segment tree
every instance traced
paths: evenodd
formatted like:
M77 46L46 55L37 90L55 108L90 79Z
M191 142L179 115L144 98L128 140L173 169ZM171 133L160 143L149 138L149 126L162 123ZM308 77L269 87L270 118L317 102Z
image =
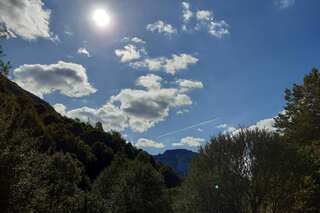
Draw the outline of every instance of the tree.
M320 207L319 199L320 195L320 124L320 73L318 69L314 69L304 77L303 84L300 85L294 84L292 89L286 89L285 94L286 105L284 113L282 113L274 120L276 121L275 125L283 136L286 142L293 144L303 153L307 156L312 159L315 164L314 171L308 175L312 177L316 185L312 199L310 199L310 205L313 205L316 213Z
M264 131L256 130L242 130L238 135L221 135L213 139L205 147L201 148L199 155L195 157L192 163L189 174L182 186L176 206L176 212L197 212L201 213L228 212L241 212L256 213L279 212L303 212L306 208L306 202L310 196L309 189L313 186L311 180L305 178L310 169L310 164L293 149L286 144L281 142L278 135Z
M53 212L61 212L70 211L77 208L79 204L79 198L81 191L79 188L82 178L82 164L78 161L71 157L70 153L65 155L62 153L55 153L50 157L39 175L43 179L45 183L45 187L47 191L48 201L50 208Z
M11 68L12 68L10 62L4 62L1 58L2 58L6 55L4 55L2 50L0 46L0 75L1 74L5 76L8 76L9 73Z
M109 212L118 213L158 212L165 212L168 207L168 204L165 199L163 191L164 187L162 178L160 174L156 172L150 164L136 160L132 161L128 161L120 157L118 157L98 178L93 187L94 192L104 199L105 207Z
M95 126L96 129L102 132L104 132L103 126L101 122L97 122Z
M286 105L284 113L280 113L278 117L274 120L276 121L275 125L284 136L288 142L300 144L298 145L303 146L313 146L318 147L320 144L320 73L317 69L313 69L311 73L305 76L304 80L302 85L294 84L293 89L286 89L285 94Z

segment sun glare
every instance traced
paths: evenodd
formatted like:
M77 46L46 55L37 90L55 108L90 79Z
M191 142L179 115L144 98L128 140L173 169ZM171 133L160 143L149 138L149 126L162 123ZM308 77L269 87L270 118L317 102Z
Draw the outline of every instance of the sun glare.
M102 28L106 27L110 24L111 20L111 19L110 15L105 11L107 10L101 9L95 9L93 13L92 18L94 22L97 26Z

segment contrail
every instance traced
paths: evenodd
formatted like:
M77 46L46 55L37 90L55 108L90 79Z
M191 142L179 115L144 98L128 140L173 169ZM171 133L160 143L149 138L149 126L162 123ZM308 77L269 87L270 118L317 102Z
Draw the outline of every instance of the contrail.
M161 135L156 138L158 139L171 135L181 132L191 129L195 128L196 127L211 123L217 120L217 118L213 118L215 119L212 119L198 123L199 124L190 125L192 126L184 127L184 128L169 132Z

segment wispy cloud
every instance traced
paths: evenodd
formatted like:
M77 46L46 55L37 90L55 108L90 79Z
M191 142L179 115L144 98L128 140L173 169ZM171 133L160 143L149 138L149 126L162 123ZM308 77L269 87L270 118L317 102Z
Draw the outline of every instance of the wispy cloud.
M77 52L78 54L83 55L87 57L91 57L91 55L89 51L85 48L79 48Z
M163 21L159 20L151 24L148 24L146 28L147 30L152 32L156 32L160 34L162 34L168 37L170 37L175 34L177 34L177 30L170 24L168 24Z
M290 7L294 5L295 4L295 0L276 0L275 3L280 9L285 9Z
M182 18L183 22L182 26L182 30L191 32L203 30L207 31L210 35L214 37L221 38L230 33L229 30L229 26L226 21L222 20L217 20L212 11L206 10L198 10L194 12L191 10L191 6L190 3L184 2L182 2Z
M147 69L151 71L158 71L163 70L167 73L174 75L178 72L189 68L189 66L196 64L199 60L199 59L189 54L181 53L183 54L176 55L178 54L174 54L170 57L172 58L163 57L151 58L147 58L143 60L130 63L130 66L136 69L143 68Z
M146 51L144 48L140 48L132 44L128 44L121 49L116 49L115 51L115 55L120 58L121 62L125 63L128 62L140 59L141 58L148 53Z

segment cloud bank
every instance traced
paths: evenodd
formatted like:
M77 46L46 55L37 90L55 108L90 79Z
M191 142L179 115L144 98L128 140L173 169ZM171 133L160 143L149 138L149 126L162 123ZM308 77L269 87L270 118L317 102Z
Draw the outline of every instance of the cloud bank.
M162 88L161 84L162 80L160 76L149 74L138 78L136 82L137 86L144 87L141 89L123 89L117 94L111 97L104 105L99 108L82 107L68 111L61 104L55 105L57 111L62 113L68 117L77 118L85 122L89 121L93 124L99 121L103 124L103 126L106 131L111 130L122 131L128 128L135 132L144 132L158 123L165 120L171 110L177 108L193 104L191 98L187 95L180 92L180 88Z

